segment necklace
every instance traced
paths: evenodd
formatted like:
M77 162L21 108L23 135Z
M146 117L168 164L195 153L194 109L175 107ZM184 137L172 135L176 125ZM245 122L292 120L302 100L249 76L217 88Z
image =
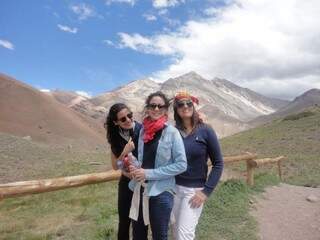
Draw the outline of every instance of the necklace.
M122 129L119 125L119 133L122 138L128 142L131 136L130 135L130 130L131 132L133 128L134 129L135 125L135 123L133 123L133 127L132 129Z

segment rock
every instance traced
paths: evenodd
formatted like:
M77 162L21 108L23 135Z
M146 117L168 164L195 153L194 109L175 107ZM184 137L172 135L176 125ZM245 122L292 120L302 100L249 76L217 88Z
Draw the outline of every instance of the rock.
M313 195L309 195L306 199L307 201L312 202L318 202L319 200L319 198Z

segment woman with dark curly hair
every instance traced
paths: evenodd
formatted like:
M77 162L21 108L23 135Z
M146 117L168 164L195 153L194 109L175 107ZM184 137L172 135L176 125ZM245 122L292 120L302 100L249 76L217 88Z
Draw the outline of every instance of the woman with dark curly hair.
M141 124L133 120L133 114L125 104L121 103L117 103L110 107L106 120L105 125L107 132L107 139L111 147L111 156L112 166L114 170L121 168L122 170L122 174L118 184L118 213L119 217L118 232L118 240L129 240L129 235L130 221L129 214L132 197L132 191L128 187L131 176L124 168L122 162L126 156L132 152L137 159L137 149L139 132L141 128Z
M148 235L148 229L147 225L150 223L153 240L168 240L168 229L171 212L172 211L175 188L175 175L179 174L185 171L187 166L184 147L182 139L177 129L168 123L168 117L167 113L169 105L167 97L161 92L156 92L149 95L146 100L145 111L145 115L140 133L138 145L138 159L141 164L141 169L131 166L130 171L134 177L130 182L130 188L134 191L130 213L130 216L133 220L133 240L146 240Z

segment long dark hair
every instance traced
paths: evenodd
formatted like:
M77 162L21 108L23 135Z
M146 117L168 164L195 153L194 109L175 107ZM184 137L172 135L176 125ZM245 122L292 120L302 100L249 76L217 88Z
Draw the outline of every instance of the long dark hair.
M178 107L177 105L177 101L174 101L173 107L174 111L174 118L176 125L177 128L181 130L185 130L186 129L183 123L183 121L181 117L179 115L177 111ZM204 124L203 120L199 117L199 113L198 113L193 104L192 109L193 107L193 113L191 117L191 122L193 129L197 128L199 126Z
M130 110L128 106L122 103L116 103L110 107L109 112L106 118L106 120L104 124L107 134L106 133L107 141L111 144L109 145L114 145L116 140L118 139L118 138L119 127L113 123L118 120L117 117L117 115L121 110L126 109Z

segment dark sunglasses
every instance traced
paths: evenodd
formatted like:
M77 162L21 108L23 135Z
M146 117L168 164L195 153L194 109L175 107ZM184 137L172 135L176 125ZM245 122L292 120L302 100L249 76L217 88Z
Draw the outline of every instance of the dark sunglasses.
M148 103L147 108L155 110L158 106L159 111L160 110L166 108L166 105L156 104L149 104Z
M183 108L185 106L189 107L189 108L193 106L193 102L191 101L180 101L178 102L177 103L177 107L179 108Z
M132 120L133 116L133 113L128 113L126 116L122 117L119 119L117 120L123 123L126 122L127 119Z

